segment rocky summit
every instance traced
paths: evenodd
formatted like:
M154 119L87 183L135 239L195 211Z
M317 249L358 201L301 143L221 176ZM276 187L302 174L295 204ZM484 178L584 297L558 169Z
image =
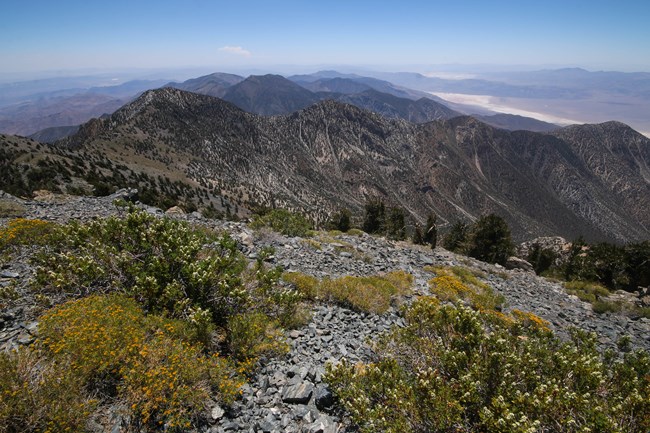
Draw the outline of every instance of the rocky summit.
M317 248L303 238L284 236L268 230L253 230L246 223L206 219L197 213L187 214L176 211L167 216L230 233L238 242L239 250L252 261L267 247L274 247L275 254L266 260L287 270L299 271L319 278L326 277L371 275L396 270L404 270L414 276L413 292L400 302L408 303L429 292L428 281L435 276L434 266L460 266L472 270L481 280L506 299L506 308L532 312L546 320L557 334L565 338L570 326L596 332L601 348L615 348L622 336L629 336L632 347L650 348L650 320L644 318L634 319L611 313L595 314L589 304L567 294L561 285L521 270L508 270L451 253L441 248L432 249L366 235L333 234L331 240ZM209 405L205 418L210 422L200 430L207 432L288 432L333 433L353 430L345 413L335 408L331 391L322 379L327 363L370 361L375 357L372 341L393 326L405 326L399 305L393 304L385 314L360 313L334 304L317 303L312 307L310 320L304 326L286 332L285 337L291 348L287 354L264 362L247 385L242 388L242 396L230 407L223 407L216 403ZM0 287L14 287L23 296L10 308L3 308L0 320L0 343L5 350L32 343L36 335L37 324L33 308L35 303L27 288L33 271L25 257L18 257L5 264L0 272ZM23 200L3 194L2 199L19 205L25 217L61 222L91 219L116 214L115 199L133 197L134 191L121 191L111 196L99 198L44 195L35 200ZM119 431L125 421L117 407L108 407L103 418L93 421L95 431ZM150 213L163 218L164 212L159 209L140 205Z

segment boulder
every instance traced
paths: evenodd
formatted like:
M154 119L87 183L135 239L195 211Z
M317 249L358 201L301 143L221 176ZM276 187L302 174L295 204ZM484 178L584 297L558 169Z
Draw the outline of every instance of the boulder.
M517 269L522 270L528 272L533 272L534 274L534 269L532 265L527 261L514 256L512 256L507 259L505 264L505 268L511 270Z

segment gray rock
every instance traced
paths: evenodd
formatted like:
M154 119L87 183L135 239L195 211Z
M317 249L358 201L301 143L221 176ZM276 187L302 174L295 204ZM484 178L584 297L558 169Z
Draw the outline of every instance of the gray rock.
M287 403L296 404L305 404L309 402L314 391L314 385L309 382L302 382L297 384L286 387L283 393L282 398L283 402Z
M528 272L533 272L534 274L534 269L532 265L527 261L514 256L510 256L507 260L505 264L505 268L510 270L519 269Z
M319 410L328 410L332 408L334 403L334 397L330 389L325 385L320 385L316 387L314 395L314 402L316 406Z
M216 421L222 419L225 413L225 412L219 405L215 405L212 409L211 412L211 416L212 420Z

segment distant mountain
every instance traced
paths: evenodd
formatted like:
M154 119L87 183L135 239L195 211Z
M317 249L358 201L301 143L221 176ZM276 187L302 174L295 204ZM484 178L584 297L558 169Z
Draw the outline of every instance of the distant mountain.
M78 125L85 122L94 117L112 113L128 101L103 94L89 93L83 93L68 97L59 97L34 101L7 107L0 108L0 132L7 134L16 134L26 136L51 127Z
M179 89L221 98L224 96L228 88L243 81L245 79L237 75L222 73L214 73L212 74L188 80L181 83L169 83L165 86L173 87Z
M303 75L295 75L288 78L290 80L312 91L324 91L348 94L353 93L358 93L370 89L374 89L381 92L404 98L417 99L424 97L435 99L432 95L420 91L398 86L390 82L370 77L366 77L353 74L342 74L335 71L321 71L313 74Z
M536 132L548 132L559 129L561 126L550 123L527 117L516 115L501 113L493 115L474 115L472 116L492 126L513 131L520 130L524 130Z
M27 137L39 142L44 143L53 143L56 141L74 134L79 130L79 125L72 125L74 126L69 126L49 127L30 135Z
M105 155L121 173L145 171L149 177L173 179L196 190L190 198L203 201L215 196L225 197L241 210L261 205L297 208L320 220L339 207L346 206L360 216L366 197L381 196L388 204L402 206L413 219L423 221L429 212L436 212L443 226L458 220L471 220L489 211L505 216L518 240L544 235L560 235L571 239L581 234L590 240L636 241L650 238L650 216L647 212L650 183L648 176L650 140L620 124L578 126L552 134L496 129L468 116L419 124L393 120L335 101L324 101L288 115L267 117L247 113L222 100L168 88L148 92L104 120L94 120L82 126L78 133L55 144L56 148L88 155Z
M398 97L371 89L359 93L337 97L337 100L343 102L374 112L389 118L402 119L416 123L422 123L434 120L445 119L449 119L462 115L444 105L427 98L422 98L415 101L408 99Z
M268 74L260 76L251 76L227 89L223 96L224 100L228 101L249 112L265 115L287 114L304 108L320 100L319 96L281 76Z
M346 94L350 94L359 93L373 88L366 84L361 83L353 79L345 78L328 78L326 79L320 79L315 81L305 82L296 81L296 83L313 92L328 92Z

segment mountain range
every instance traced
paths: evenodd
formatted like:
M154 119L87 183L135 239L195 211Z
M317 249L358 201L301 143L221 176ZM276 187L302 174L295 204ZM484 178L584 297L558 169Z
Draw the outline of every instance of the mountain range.
M450 103L428 93L399 86L383 80L351 74L342 74L335 71L322 71L313 74L292 76L288 78L278 75L253 75L246 78L233 74L215 73L181 82L167 82L165 86L221 98L228 101L249 112L266 115L288 114L322 100L331 99L345 102L393 118L400 118L417 123L440 119L447 119L469 112L462 106ZM116 86L92 87L85 89L74 88L30 94L20 86L0 89L9 98L0 109L0 132L27 136L50 143L75 131L80 124L92 118L110 114L145 91L160 86L160 81L134 80ZM546 131L557 129L556 125L529 118L507 114L500 114L493 116L482 116L482 121L497 127L511 130L524 129L535 131ZM449 107L457 107L460 111Z
M166 178L193 190L187 197L200 207L220 200L243 213L260 206L279 206L302 211L321 222L339 207L347 207L359 216L368 197L381 197L387 204L404 208L413 222L423 222L431 211L438 215L441 229L458 220L470 221L491 211L505 217L518 241L544 235L560 235L570 239L583 234L588 240L635 241L650 238L650 140L620 122L569 127L552 133L512 132L490 126L468 115L422 123L388 118L340 101L324 100L287 115L265 116L245 112L227 101L168 87L146 92L105 119L95 119L83 125L77 133L52 145L46 159L69 160L77 155L102 156L101 168L122 173L110 179L137 186L146 177L149 187L161 186Z

